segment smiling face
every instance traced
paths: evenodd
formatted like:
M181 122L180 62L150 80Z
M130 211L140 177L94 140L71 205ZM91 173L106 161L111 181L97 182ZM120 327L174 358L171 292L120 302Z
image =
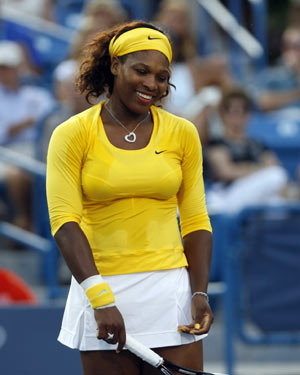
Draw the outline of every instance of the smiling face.
M114 58L112 63L111 70L115 78L112 96L113 101L117 101L128 110L133 113L140 114L146 113L152 105L159 101L168 88L168 82L170 73L168 60L162 53L154 50L149 50L131 53L127 55L124 62L121 62L122 58Z

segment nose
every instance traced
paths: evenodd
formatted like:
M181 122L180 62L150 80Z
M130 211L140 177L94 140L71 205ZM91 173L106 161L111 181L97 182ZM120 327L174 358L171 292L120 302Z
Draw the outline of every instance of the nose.
M143 86L146 87L144 88L150 91L155 91L157 89L157 85L156 80L154 75L148 74L145 78L143 82Z

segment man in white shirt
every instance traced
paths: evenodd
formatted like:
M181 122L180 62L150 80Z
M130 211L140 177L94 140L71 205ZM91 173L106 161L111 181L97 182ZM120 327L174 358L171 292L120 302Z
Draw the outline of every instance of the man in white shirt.
M21 82L23 55L23 50L17 43L10 41L4 40L0 42L0 145L18 151L21 155L34 156L34 151L36 131L36 125L39 119L53 108L54 104L54 100L48 91L40 87L22 85ZM28 229L30 228L30 190L31 185L30 178L26 173L13 166L2 163L0 159L0 178L8 188L7 191L14 207L14 216L13 221L22 227Z

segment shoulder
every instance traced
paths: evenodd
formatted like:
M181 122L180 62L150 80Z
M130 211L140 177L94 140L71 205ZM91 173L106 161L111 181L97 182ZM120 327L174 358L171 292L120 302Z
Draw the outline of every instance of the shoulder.
M160 107L152 106L154 114L156 114L160 122L165 129L176 133L177 132L182 134L190 134L196 136L198 136L198 132L195 125L190 121L182 117L173 114L167 111Z
M61 135L65 134L66 136L71 137L76 134L82 133L89 133L94 126L97 121L100 114L100 104L97 104L88 109L73 116L72 116L55 128L55 133L61 134Z

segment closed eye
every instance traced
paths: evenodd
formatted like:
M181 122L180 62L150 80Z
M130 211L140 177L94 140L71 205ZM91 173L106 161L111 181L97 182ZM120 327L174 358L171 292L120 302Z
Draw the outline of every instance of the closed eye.
M164 76L159 76L158 79L160 82L164 82L168 80L168 77Z
M145 70L141 69L136 69L136 72L142 75L145 75L147 72Z

